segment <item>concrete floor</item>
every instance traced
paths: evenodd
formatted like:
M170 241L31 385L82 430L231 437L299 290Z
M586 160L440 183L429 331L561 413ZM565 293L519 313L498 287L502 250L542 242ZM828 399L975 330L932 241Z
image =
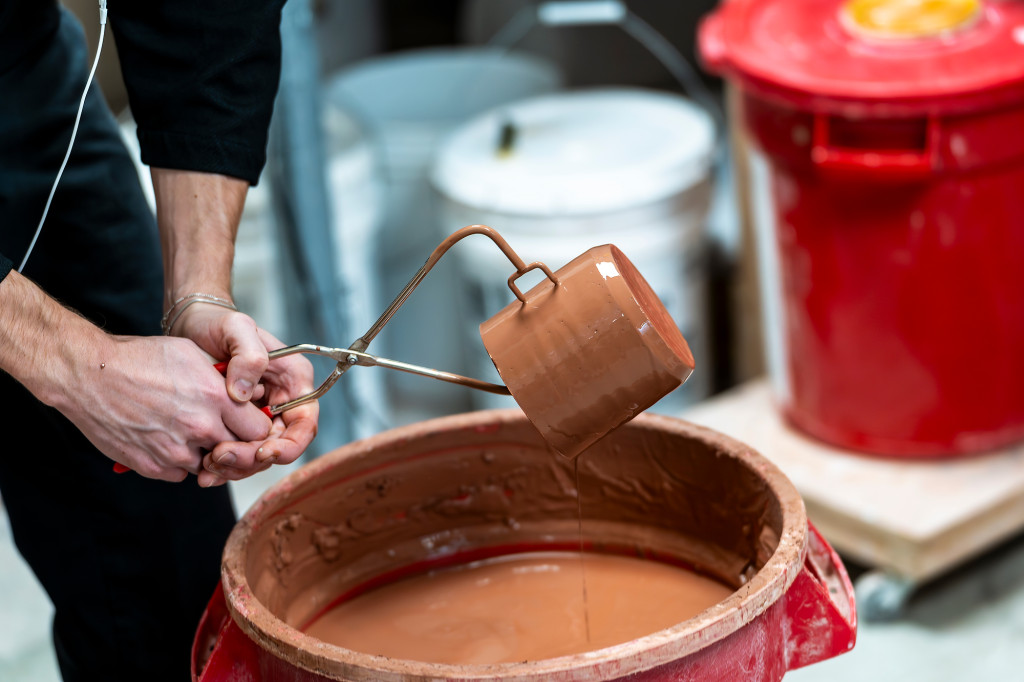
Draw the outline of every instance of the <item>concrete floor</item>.
M1024 536L1018 537L915 593L902 620L890 623L861 623L856 650L838 658L791 673L786 679L795 682L907 682L960 682L964 680L1024 680L1024 570ZM13 546L5 514L0 514L0 631L0 680L22 682L60 682L49 636L51 608L46 597ZM238 508L243 511L268 487L288 471L278 468L231 487Z

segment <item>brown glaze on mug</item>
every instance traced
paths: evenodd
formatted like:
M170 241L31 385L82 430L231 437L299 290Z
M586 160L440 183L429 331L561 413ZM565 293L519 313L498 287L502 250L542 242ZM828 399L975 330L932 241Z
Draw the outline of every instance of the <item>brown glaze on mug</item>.
M587 251L556 272L557 286L548 278L526 293L525 303L517 300L479 326L483 342L497 370L517 403L552 448L571 458L681 385L694 369L694 360L688 345L658 297L627 257L615 245L602 245Z

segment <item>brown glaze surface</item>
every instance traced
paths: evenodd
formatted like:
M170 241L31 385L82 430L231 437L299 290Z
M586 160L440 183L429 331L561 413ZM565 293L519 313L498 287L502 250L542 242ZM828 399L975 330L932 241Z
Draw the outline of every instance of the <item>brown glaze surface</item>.
M799 495L771 463L730 438L678 420L643 414L599 441L579 461L584 543L589 550L638 557L656 557L687 564L737 589L734 593L697 616L635 640L583 654L538 661L465 666L427 663L376 656L326 644L299 630L338 596L375 580L391 582L405 569L465 562L514 551L570 550L578 547L577 496L571 461L553 456L525 417L515 409L462 415L407 426L344 447L309 464L269 490L236 526L225 549L222 586L235 623L258 645L291 664L335 680L422 681L442 678L519 680L568 679L591 680L612 679L677 660L732 634L773 605L800 573L807 548L807 521Z
M526 294L526 304L517 300L479 326L485 347L510 392L546 441L559 453L573 458L613 429L625 423L683 383L695 367L693 357L681 333L647 282L619 249L611 244L592 248L555 272L557 287L547 278Z
M384 586L338 605L313 622L304 632L323 641L353 650L394 658L450 664L480 664L548 659L604 648L647 635L690 618L727 597L733 589L685 569L643 559L586 553L584 557L588 596L585 603L580 586L585 576L579 552L512 554L417 576Z

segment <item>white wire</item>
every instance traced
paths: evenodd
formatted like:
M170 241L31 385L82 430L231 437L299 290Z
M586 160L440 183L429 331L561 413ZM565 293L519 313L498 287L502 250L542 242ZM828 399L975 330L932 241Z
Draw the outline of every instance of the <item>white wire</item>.
M25 255L17 270L20 274L26 265L40 235L56 190L69 159L76 137L88 92L96 72L103 44L106 22L106 13L105 8L101 12L101 23L98 43L94 60L81 99L76 116L69 144L65 155L46 202L42 216Z

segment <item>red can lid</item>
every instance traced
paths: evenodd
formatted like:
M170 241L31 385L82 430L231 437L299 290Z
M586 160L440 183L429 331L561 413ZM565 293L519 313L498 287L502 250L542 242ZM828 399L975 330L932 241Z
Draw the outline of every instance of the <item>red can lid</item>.
M817 110L834 108L835 103L884 104L932 113L969 110L1024 98L1024 2L1013 0L727 0L701 24L700 35L701 53L711 70L739 79L748 87L784 97L797 104Z

